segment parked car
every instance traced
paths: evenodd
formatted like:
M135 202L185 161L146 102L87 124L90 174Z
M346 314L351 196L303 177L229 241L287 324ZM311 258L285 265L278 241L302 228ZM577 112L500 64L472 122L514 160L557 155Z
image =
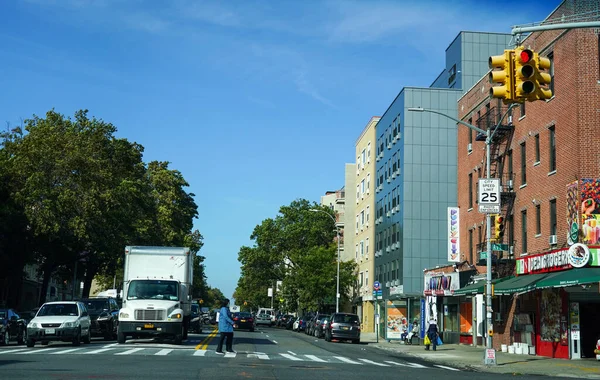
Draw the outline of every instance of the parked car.
M286 330L292 330L294 323L295 322L297 318L293 316L291 316L286 322L285 326Z
M272 324L272 322L271 315L264 313L260 314L259 313L255 320L255 322L256 326L260 325L264 325L271 326Z
M204 319L200 311L200 307L198 304L192 303L191 306L191 317L189 327L189 332L201 334L202 332Z
M234 322L234 329L240 330L241 329L246 329L252 332L255 330L255 321L251 313L247 312L236 312L232 314L232 318Z
M26 340L27 332L26 324L27 325L26 320L22 318L12 309L0 309L0 345L6 345L10 344L10 341L17 341L17 344L24 344Z
M90 332L92 337L102 337L106 340L116 339L117 337L119 305L115 298L106 296L107 297L98 297L86 298L81 300L86 306L91 322Z
M287 325L288 320L294 316L290 314L283 314L285 315L281 315L277 320L277 321L276 325L279 327L286 327Z
M354 343L360 343L360 320L358 315L349 313L334 313L328 318L329 322L325 325L325 340L330 342L334 339L339 340L350 340Z
M37 341L46 346L50 341L56 341L71 342L75 346L79 346L82 340L86 344L91 342L91 321L86 307L84 303L79 301L58 301L43 304L36 315L27 326L27 347L33 347Z

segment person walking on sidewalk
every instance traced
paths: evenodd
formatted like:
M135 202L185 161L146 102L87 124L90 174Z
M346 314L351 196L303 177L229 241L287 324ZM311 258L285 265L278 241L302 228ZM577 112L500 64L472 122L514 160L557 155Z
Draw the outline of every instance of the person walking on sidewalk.
M229 308L229 299L224 299L221 304L221 308L219 312L218 329L220 335L220 339L216 351L219 354L223 354L222 348L224 340L226 339L226 352L234 352L232 347L233 339L233 328L234 322L231 317L231 314Z
M430 344L425 345L425 350L430 350L430 345L434 346L433 347L433 351L436 351L438 334L438 328L436 320L432 319L429 322L428 330L427 330L426 334L430 341Z

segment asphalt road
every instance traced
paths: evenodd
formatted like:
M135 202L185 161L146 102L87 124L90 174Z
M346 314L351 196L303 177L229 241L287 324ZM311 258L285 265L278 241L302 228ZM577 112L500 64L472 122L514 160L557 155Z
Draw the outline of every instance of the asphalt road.
M442 377L446 380L461 379L481 379L484 375L487 380L514 377L463 371L380 350L364 344L330 342L287 330L261 327L254 332L236 331L234 335L234 354L219 355L215 353L218 337L208 331L201 334L191 334L185 344L178 346L165 342L146 340L129 341L123 345L94 339L91 344L74 347L67 343L51 343L47 346L36 345L33 349L14 345L0 347L0 379L201 379L345 379L364 379L370 376L419 379Z

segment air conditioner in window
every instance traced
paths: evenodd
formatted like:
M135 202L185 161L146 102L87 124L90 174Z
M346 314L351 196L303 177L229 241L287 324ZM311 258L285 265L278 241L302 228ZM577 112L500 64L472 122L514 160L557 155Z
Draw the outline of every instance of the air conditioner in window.
M468 143L467 146L467 151L470 152L472 151L472 143Z
M385 286L388 287L392 286L390 285L392 284L388 281L389 282L386 282Z
M514 257L514 246L509 246L509 255L510 257Z
M557 235L550 235L549 238L549 244L552 245L557 245Z

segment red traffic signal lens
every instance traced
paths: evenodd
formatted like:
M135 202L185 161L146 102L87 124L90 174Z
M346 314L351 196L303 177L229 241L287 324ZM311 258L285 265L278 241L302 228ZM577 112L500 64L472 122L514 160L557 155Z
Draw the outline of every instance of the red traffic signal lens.
M528 63L533 57L533 53L531 50L525 49L526 50L522 50L520 54L520 58L522 63Z
M498 224L502 224L504 222L504 218L502 217L497 217L496 220Z

